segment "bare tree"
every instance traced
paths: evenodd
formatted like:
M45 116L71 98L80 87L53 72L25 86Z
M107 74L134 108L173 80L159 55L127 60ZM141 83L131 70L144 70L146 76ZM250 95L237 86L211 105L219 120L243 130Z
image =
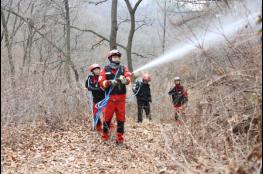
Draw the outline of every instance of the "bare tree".
M79 31L91 33L96 36L102 39L98 42L101 43L102 41L106 41L106 42L110 43L110 39L95 31L90 29L82 29L78 27L74 26L70 26L71 28ZM143 58L146 58L146 56L141 54L137 52L133 52L130 54L135 55L136 55ZM117 42L116 41L116 45L122 48L126 51L127 51L127 47ZM143 25L145 25L143 24L141 25L140 25L137 29Z
M100 1L95 1L97 2L91 1L89 1L89 5L90 4L98 5L103 3L107 1L108 0L102 0Z
M31 60L31 53L33 41L34 36L36 32L34 31L32 27L34 24L33 25L33 20L29 19L27 20L29 20L28 27L28 32L29 30L28 36L26 40L26 43L24 48L25 52L24 50L23 62L23 66L25 66L26 59L28 59L27 63L30 64Z
M22 16L18 13L14 11L11 9L2 7L1 10L7 11L8 12L14 15L15 17L20 19L20 21L24 22L31 26L34 30L37 33L49 43L54 48L60 52L63 57L67 57L67 54L57 45L50 39L44 34L40 31L40 29L35 26L31 24L30 23L28 19ZM77 69L76 70L75 66L71 60L72 59L67 59L66 61L64 60L59 61L62 63L64 63L63 62L67 64L73 70L75 77L75 78L77 82L79 81L79 77ZM68 45L69 43L69 47L66 47L70 49L70 43L71 42L66 42ZM70 34L66 36L66 38L70 37ZM66 53L69 53L70 55L70 51ZM70 25L69 23L69 27L70 29ZM66 30L69 31L71 30ZM70 58L70 56L68 57Z
M11 43L9 38L10 36L9 37L9 32L8 30L6 21L4 12L3 12L1 8L1 18L4 31L5 38L6 48L7 46L8 57L9 67L10 65L11 79L12 87L15 87L15 78L14 80L15 74L15 68L13 60L12 51L12 43Z
M2 28L1 26L1 44L5 35L5 30L3 29ZM8 13L6 19L5 20L6 25L7 24L10 18L10 13ZM12 4L12 1L10 1L10 4ZM1 21L2 27L3 25ZM1 12L2 12L2 11L1 10Z
M72 69L75 77L76 82L79 82L79 74L74 64L71 59L71 28L70 11L69 4L68 0L65 0L63 1L64 5L64 10L63 8L60 4L55 1L52 1L58 10L60 10L63 17L64 17L65 21L64 28L65 41L66 49L64 53L61 49L59 49L62 54L59 55L60 59L62 60L61 63L65 62L64 63L64 69L68 83L70 86L71 88L71 83L70 68ZM63 59L63 58L65 58L64 62ZM62 65L58 66L61 67L61 66Z
M157 4L161 10L162 16L162 22L160 22L161 29L162 31L161 41L162 47L162 51L164 55L165 47L166 38L167 24L167 15L169 6L167 5L167 1L165 0L160 2L157 0Z
M65 58L66 56L66 62L64 66L65 67L65 71L67 79L69 84L71 83L70 75L70 71L69 66L71 60L70 53L70 22L69 7L68 0L64 0L65 9L66 13L66 36L65 40L66 46L66 53Z
M66 39L67 50L66 57L66 61L69 66L70 66L74 73L76 82L79 82L79 75L77 69L76 69L74 64L71 59L71 54L70 49L71 51L70 42L70 18L69 9L68 0L64 0L66 13L66 34L67 32Z
M111 49L116 49L117 47L116 39L117 37L117 32L118 28L117 23L117 10L118 0L112 0L111 15L111 27L110 42L110 49L113 50Z
M130 30L128 38L127 47L126 45L127 50L126 50L128 65L128 67L131 72L133 71L132 58L132 46L134 34L136 30L135 25L135 14L138 7L142 1L143 0L138 0L134 6L133 8L131 4L129 1L130 0L125 0L126 5L128 9L130 17Z
M10 68L11 78L11 83L14 88L15 86L15 66L13 58L13 51L12 53L13 42L14 38L18 31L24 23L19 17L15 16L11 31L8 28L8 24L10 16L10 12L7 11L7 17L6 17L4 12L1 7L1 18L3 29L3 34L1 39L3 39L4 36L5 38L5 45L7 49L8 59L9 64ZM20 10L21 1L17 1L19 2L16 4L17 8L18 13ZM13 1L10 1L10 3L6 5L11 7L13 5Z
M164 1L164 5L163 16L163 32L162 47L163 53L164 55L165 47L166 33L166 28L167 14L167 3L168 2Z

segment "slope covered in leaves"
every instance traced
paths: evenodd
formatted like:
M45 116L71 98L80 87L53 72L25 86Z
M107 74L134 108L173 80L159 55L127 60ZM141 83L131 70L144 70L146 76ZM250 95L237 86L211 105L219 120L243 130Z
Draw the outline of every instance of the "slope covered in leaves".
M247 158L244 163L237 163L225 155L224 151L233 151L233 147L225 145L224 140L210 148L209 139L210 135L206 134L198 135L194 135L201 132L197 128L201 126L192 122L196 116L188 113L182 120L182 125L176 125L175 121L171 118L161 122L144 120L141 125L131 118L128 118L126 124L125 144L121 146L117 146L114 141L115 135L113 131L111 134L111 140L106 143L102 142L98 133L88 130L91 128L75 123L70 123L64 124L63 129L59 129L53 130L45 126L45 122L42 121L32 124L36 126L9 126L2 129L1 146L1 173L34 173L48 174L71 173L158 173L162 174L171 173L240 173L256 173L260 164L260 160L259 147L254 148ZM202 136L208 137L205 141ZM210 132L212 136L215 134ZM211 142L216 141L211 139Z
M165 145L160 133L162 125L146 121L140 125L129 118L126 125L126 143L122 146L116 146L114 142L114 132L112 132L111 141L105 144L100 139L98 133L90 131L89 128L79 125L69 125L69 130L45 131L37 128L33 129L27 127L19 129L19 139L14 147L4 141L8 139L6 133L11 131L6 129L3 133L2 145L1 148L2 152L1 156L3 173L124 173L157 173L167 171L175 171L176 169L165 149Z

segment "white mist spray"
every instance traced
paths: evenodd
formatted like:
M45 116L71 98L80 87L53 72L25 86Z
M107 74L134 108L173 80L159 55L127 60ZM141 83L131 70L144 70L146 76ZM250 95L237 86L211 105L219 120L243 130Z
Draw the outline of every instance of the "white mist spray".
M218 22L218 19L215 20L211 22L213 27L211 30L210 27L206 33L204 41L202 45L203 50L204 49L208 49L211 45L215 46L215 45L220 43L237 32L250 22L250 25L255 25L255 20L259 13L258 12L252 14L246 18L237 19L236 17L228 16L222 16L221 18L222 20L220 25L217 30L214 29L216 25L216 22ZM182 42L178 44L163 55L159 57L139 68L134 71L133 73L137 73L137 72L151 68L182 58L188 54L193 51L198 50L198 46L196 45L191 45ZM198 40L203 40L201 39L202 33L197 33ZM190 39L193 40L195 39Z

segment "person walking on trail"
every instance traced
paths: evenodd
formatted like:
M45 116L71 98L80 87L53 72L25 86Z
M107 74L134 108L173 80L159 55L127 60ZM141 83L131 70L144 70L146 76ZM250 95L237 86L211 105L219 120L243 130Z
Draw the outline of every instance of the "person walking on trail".
M104 93L103 89L100 87L98 82L99 74L101 68L99 64L93 64L88 68L92 75L89 75L86 81L85 86L90 92L91 90L93 101L93 117L95 120L95 117L98 111L97 107L96 109L96 104L102 100L103 100L105 96ZM99 117L96 127L96 130L100 132L101 130L102 132L102 123Z
M106 106L104 110L102 139L104 141L108 141L109 137L109 126L115 112L116 116L117 125L116 142L118 144L122 144L124 140L124 133L125 111L126 89L126 87L131 81L132 74L129 72L128 68L120 64L121 60L121 53L117 50L111 50L108 54L108 60L110 61L109 65L105 66L100 72L99 79L99 85L103 88L108 92L112 90L110 93L110 97Z
M180 77L175 77L174 80L175 86L167 93L172 96L172 101L174 106L175 112L175 119L178 124L180 124L181 123L179 119L179 115L184 115L184 105L187 103L188 99L188 95L187 90L185 90L183 85L181 85L181 81Z
M135 94L137 99L138 117L138 122L142 122L143 120L142 116L143 112L144 109L146 116L149 120L153 119L151 118L150 109L150 102L152 102L152 100L150 86L149 82L151 81L151 78L149 74L144 74L142 80L143 81L139 81L139 79L134 85L132 89L134 94Z

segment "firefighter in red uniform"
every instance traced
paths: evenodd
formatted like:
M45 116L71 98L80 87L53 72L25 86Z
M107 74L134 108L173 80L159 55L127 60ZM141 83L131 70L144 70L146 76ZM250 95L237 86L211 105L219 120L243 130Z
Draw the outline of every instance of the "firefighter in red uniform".
M181 81L180 77L175 77L174 80L175 86L167 93L172 96L172 100L174 105L175 111L175 119L178 124L180 124L181 123L179 119L179 114L185 114L184 111L184 105L187 103L188 99L188 95L187 90L186 91L182 85L181 86Z
M118 144L122 144L124 140L124 133L125 111L126 88L126 87L131 81L131 74L128 69L127 67L120 65L121 53L117 50L111 50L108 55L108 58L110 62L110 64L106 66L100 71L99 82L100 86L106 90L107 92L112 88L114 89L111 91L109 100L104 110L103 125L102 141L107 141L109 138L109 126L113 116L115 112L116 116L117 124L116 143Z
M92 92L93 102L93 117L95 117L98 110L95 106L97 103L104 99L105 95L104 96L104 92L102 88L100 88L98 81L99 74L101 67L100 69L100 65L96 64L92 64L89 68L89 71L92 72L92 75L89 75L86 81L86 83L85 85L88 90ZM96 130L100 132L102 129L102 124L100 119L99 118L96 126Z

